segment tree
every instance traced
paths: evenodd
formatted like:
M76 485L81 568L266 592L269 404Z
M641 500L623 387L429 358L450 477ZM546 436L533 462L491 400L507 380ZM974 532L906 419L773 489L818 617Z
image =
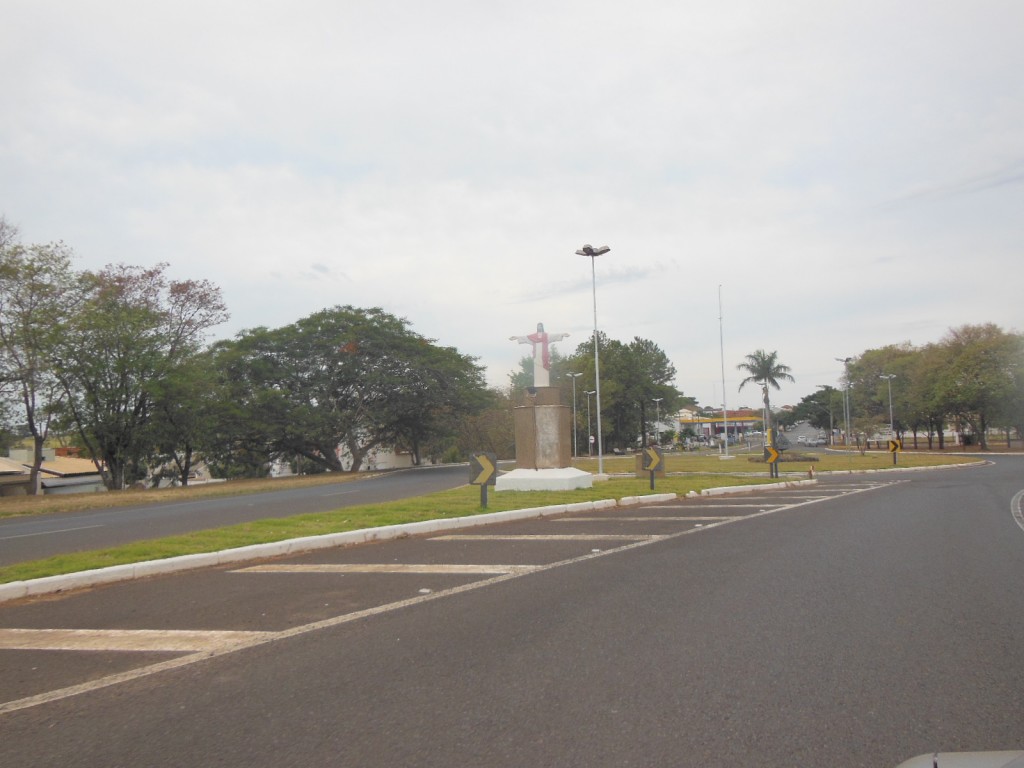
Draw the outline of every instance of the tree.
M983 450L987 450L987 432L991 423L1012 419L1013 403L1018 390L1017 383L1022 365L1022 351L1021 336L1014 334L1008 334L992 323L980 325L967 325L951 330L940 344L946 356L946 366L936 384L937 395L947 411L969 426Z
M71 268L71 250L59 244L25 246L9 244L0 248L0 380L8 396L17 401L33 443L33 455L30 473L29 494L39 493L39 475L44 446L54 417L64 397L64 391L54 369L54 353L68 318L78 303L77 281ZM0 236L6 223L0 218Z
M637 448L637 441L650 434L657 409L654 404L655 398L660 398L660 411L663 416L676 412L685 396L672 384L677 372L662 349L653 341L636 337L628 344L609 339L601 333L599 337L603 444L620 448ZM577 384L577 393L595 390L593 340L591 336L578 346L573 356L565 361L564 370L583 373ZM564 402L570 402L572 382L566 376L561 379Z
M793 420L806 420L809 424L822 431L828 431L831 439L831 431L841 419L842 403L842 393L831 386L821 386L817 391L804 397L793 410Z
M0 214L0 250L16 244L18 240L18 230L16 226L8 222L4 216Z
M778 362L777 351L768 353L760 348L753 353L747 355L745 361L737 365L738 370L745 371L749 374L739 385L740 392L747 383L756 383L761 385L766 418L765 430L769 429L771 425L771 413L769 393L769 388L780 389L779 380L794 381L789 367Z
M166 263L151 268L117 265L82 275L84 297L78 312L69 320L58 350L57 373L66 394L69 415L110 489L122 489L128 483L146 476L142 460L149 450L146 428L152 416L156 383L165 379L200 350L208 329L228 319L219 289L206 281L171 281L165 276Z
M446 439L451 445L459 419L485 404L482 371L473 359L412 332L408 322L376 308L365 309L343 306L326 309L275 331L262 328L241 333L235 341L218 343L214 350L217 367L231 397L248 416L235 424L246 431L235 433L240 445L253 452L263 447L272 454L302 457L330 472L344 469L340 446L351 460L350 471L358 471L370 450L382 446L408 448L417 462L426 443L436 452Z
M494 453L501 459L515 458L515 450L513 410L515 402L510 392L492 389L487 392L488 401L484 408L461 419L459 423L455 446L459 459L463 460L474 451L482 451Z
M198 455L205 450L213 450L216 445L217 426L225 417L223 406L229 401L220 395L212 367L212 358L207 352L190 356L172 368L161 378L151 382L150 395L152 400L151 413L144 440L152 452L148 464L157 469L155 482L166 474L166 467L173 467L173 475L177 483L184 487L188 485Z

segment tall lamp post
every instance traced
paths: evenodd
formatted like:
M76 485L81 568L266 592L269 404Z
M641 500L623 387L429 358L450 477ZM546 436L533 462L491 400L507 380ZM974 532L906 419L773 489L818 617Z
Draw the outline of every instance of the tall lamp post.
M598 457L599 462L598 473L603 475L603 450L601 416L601 406L599 360L596 291L596 257L607 253L611 250L607 245L595 248L586 243L575 254L591 258L592 264L592 284L594 324L593 339L595 366L595 382L597 421L597 435Z
M660 435L659 431L660 421L660 403L665 398L659 397L657 398L651 398L656 405L656 417L654 433L654 438L656 443L660 444Z
M587 397L588 437L588 456L592 457L593 435L591 425L591 396L597 393L594 391L584 391Z
M835 360L844 364L844 421L845 425L844 448L849 447L850 427L849 385L849 376L848 365L852 357L834 358Z
M578 428L576 416L576 379L583 374L581 373L570 373L566 374L572 379L573 403L572 420L573 418L573 452L574 458L578 458Z
M890 422L890 440L895 440L893 409L892 393L891 380L896 377L895 374L882 374L879 378L887 380L888 390ZM894 466L897 462L897 451L892 451Z

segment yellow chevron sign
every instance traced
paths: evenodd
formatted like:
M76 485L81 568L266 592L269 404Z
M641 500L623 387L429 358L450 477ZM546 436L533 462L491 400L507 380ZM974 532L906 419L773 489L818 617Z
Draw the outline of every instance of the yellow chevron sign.
M663 460L662 454L660 449L656 447L646 447L643 452L643 462L642 469L646 471L656 472Z
M477 453L470 456L470 484L475 485L496 485L496 469L497 459L495 454L489 453Z
M780 454L772 445L768 445L765 450L767 462L770 464L774 464L778 461Z
M888 450L890 453L894 453L898 451L902 451L902 439L893 439L888 441Z

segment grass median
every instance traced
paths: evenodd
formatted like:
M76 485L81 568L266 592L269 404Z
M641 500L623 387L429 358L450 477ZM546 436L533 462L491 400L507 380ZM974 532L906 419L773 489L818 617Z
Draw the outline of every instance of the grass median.
M667 477L657 478L652 491L648 477L613 476L633 472L635 457L605 457L603 469L614 477L591 488L568 491L489 492L487 509L480 508L480 488L468 486L388 503L347 507L333 511L263 520L92 551L57 556L0 567L0 584L111 566L221 550L255 544L411 522L470 516L490 512L661 493L684 494L713 487L773 483L764 464L750 462L743 455L726 462L715 456L665 454ZM893 468L890 455L826 455L814 464L816 472ZM182 499L182 491L188 491L189 501L211 495L228 495L285 489L280 480L267 483L223 487L213 494L202 494L203 489L179 489L173 498ZM964 457L942 456L912 456L901 462L901 466L925 466L960 463ZM807 476L807 467L798 461L781 464L782 481ZM581 469L597 471L597 459L577 462ZM330 482L331 475L307 479L319 484ZM95 509L95 502L118 494L89 497ZM172 499L150 495L147 500L164 501ZM334 476L333 482L343 482L353 478ZM125 503L139 503L133 498Z

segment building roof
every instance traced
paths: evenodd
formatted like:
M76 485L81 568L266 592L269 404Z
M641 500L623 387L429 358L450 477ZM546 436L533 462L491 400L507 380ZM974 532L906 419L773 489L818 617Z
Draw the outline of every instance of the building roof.
M7 476L19 476L24 474L28 474L28 470L25 465L18 461L8 458L0 457L0 475Z
M45 461L41 464L41 471L49 475L57 477L67 477L100 474L91 460L59 456Z

